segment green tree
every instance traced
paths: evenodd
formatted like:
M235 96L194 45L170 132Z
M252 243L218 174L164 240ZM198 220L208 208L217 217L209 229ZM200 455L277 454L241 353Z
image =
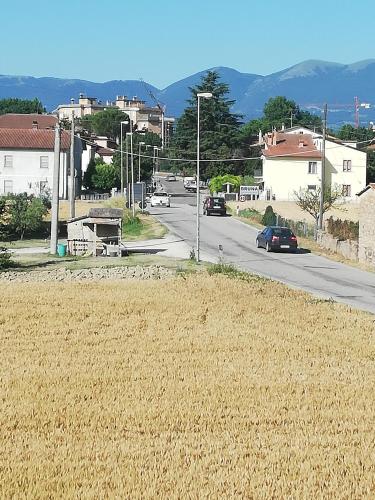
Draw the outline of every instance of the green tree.
M87 189L93 189L93 183L92 178L95 173L96 169L96 163L95 159L91 159L88 164L86 171L84 172L82 184Z
M241 184L241 177L229 174L224 175L215 177L210 180L209 187L211 193L220 192L224 189L226 190L226 184L229 183L232 185L231 191L238 191Z
M200 100L200 131L201 177L205 179L226 173L236 173L242 167L234 162L205 162L204 159L227 159L235 156L236 149L239 145L240 116L229 111L235 102L228 99L229 88L227 84L219 81L219 74L215 71L208 71L202 78L201 83L190 89L191 95L187 107L177 123L176 131L172 140L171 154L185 158L195 160L197 143L197 92L212 92L213 98ZM195 162L189 165L195 169ZM185 168L190 166L185 164Z
M29 100L14 98L7 98L5 99L0 99L0 115L8 113L14 113L23 114L36 113L40 114L46 111L42 103L39 99L35 98L33 100Z
M277 96L268 100L264 107L263 114L264 112L264 125L268 129L264 131L270 131L273 126L280 130L283 124L287 127L290 126L292 117L293 125L298 125L310 128L319 128L322 124L321 118L306 111L302 111L297 104L293 100L289 100L283 96Z
M128 116L117 108L109 108L93 115L88 115L82 118L80 122L82 128L88 132L92 132L98 135L105 136L114 140L120 137L121 133L121 122L130 120ZM129 130L129 125L123 127L123 133Z
M115 168L112 164L98 163L95 166L95 171L92 176L92 184L94 188L99 190L108 191L115 187L118 187L119 181L118 177L118 173Z
M23 240L25 233L34 233L43 228L43 217L47 214L47 209L42 200L26 193L22 193L20 194L10 194L5 196L0 207L0 225L2 225L2 234L6 233L8 238L16 236Z
M361 142L362 141L369 141L374 139L375 135L372 129L364 127L360 127L356 128L349 124L345 124L335 133L336 137L342 140L348 140Z

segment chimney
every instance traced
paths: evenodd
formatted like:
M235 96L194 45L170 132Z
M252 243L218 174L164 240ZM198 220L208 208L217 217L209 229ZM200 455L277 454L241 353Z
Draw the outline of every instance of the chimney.
M80 99L83 99L84 98L84 94L82 93L80 93L79 96Z
M258 139L258 144L262 144L263 140L262 136L262 132L260 128L259 130Z
M267 135L267 145L270 146L272 145L272 133L268 132Z
M72 98L71 97L70 102L72 105L75 104L75 100L76 99Z
M34 130L38 129L38 122L35 120L33 120L32 125L32 129L36 129Z
M272 146L276 146L277 144L277 133L275 129L272 134Z
M285 125L286 124L282 123L281 131L284 132L285 130Z

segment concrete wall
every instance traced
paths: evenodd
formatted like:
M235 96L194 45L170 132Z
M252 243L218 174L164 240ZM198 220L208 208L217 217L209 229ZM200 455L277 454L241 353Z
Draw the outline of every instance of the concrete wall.
M370 188L362 194L359 198L360 205L359 216L359 261L375 265L375 189Z
M350 260L358 261L359 247L358 242L349 240L342 241L335 238L330 234L323 231L317 231L317 242L320 246L329 250L333 252L337 253Z

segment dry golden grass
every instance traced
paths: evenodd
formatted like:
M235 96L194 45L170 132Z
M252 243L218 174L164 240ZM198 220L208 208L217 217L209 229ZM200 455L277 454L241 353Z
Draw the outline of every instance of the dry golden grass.
M314 218L306 212L302 211L293 201L276 201L254 200L256 201L236 202L228 202L228 204L233 211L235 211L238 204L241 210L248 208L253 208L262 213L264 213L265 209L268 205L271 205L276 213L282 217L298 221L306 220L309 224L314 224ZM337 207L330 210L324 215L324 220L328 219L330 216L344 220L345 219L354 221L358 221L359 217L359 204L355 202L349 202L347 203L338 204Z
M281 498L375 498L375 363L374 316L315 299L275 283L256 280L249 283L218 276L192 276L161 282L113 282L65 284L1 284L0 323L1 369L0 498Z

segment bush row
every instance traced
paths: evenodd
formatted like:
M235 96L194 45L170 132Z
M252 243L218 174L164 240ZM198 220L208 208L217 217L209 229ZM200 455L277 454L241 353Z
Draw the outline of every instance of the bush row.
M358 240L359 232L359 223L351 221L338 219L333 219L335 218L331 217L327 220L326 226L327 232L337 239L342 240Z

